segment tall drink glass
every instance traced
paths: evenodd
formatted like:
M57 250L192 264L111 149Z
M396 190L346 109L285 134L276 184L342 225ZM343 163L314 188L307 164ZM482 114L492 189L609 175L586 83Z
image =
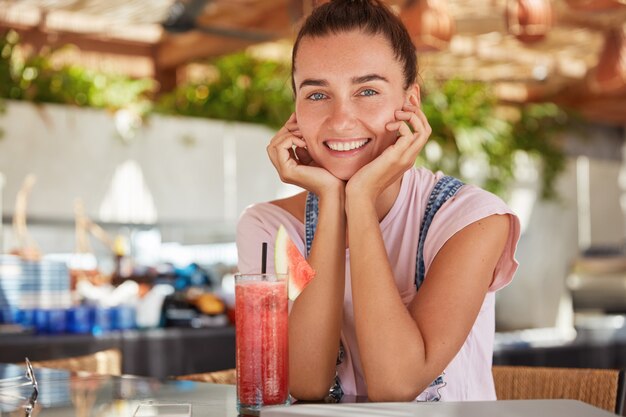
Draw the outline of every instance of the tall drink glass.
M235 278L236 310L236 356L237 378L237 407L240 414L257 414L262 406L284 404L289 403L288 380L288 280L286 275L274 274L237 274Z

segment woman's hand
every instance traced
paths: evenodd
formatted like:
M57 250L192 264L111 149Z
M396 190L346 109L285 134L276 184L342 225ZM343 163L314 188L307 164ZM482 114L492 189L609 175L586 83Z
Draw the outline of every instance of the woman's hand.
M432 130L424 114L417 104L416 99L411 97L411 104L405 104L402 109L395 112L396 121L390 122L385 126L388 131L397 132L399 136L395 143L382 152L380 156L357 171L348 182L346 188L346 194L354 193L373 202L384 190L404 174L415 162L417 156L427 142Z
M272 139L267 148L268 154L279 175L281 181L299 186L320 196L325 191L339 189L343 190L344 183L325 169L316 165L306 149L306 143L298 127L295 113L293 113L285 124Z

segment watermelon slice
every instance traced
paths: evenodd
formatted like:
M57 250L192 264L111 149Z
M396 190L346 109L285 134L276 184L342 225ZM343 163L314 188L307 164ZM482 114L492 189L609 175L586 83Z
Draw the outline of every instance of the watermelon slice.
M289 236L283 225L280 225L276 235L275 250L275 272L278 274L288 274L288 295L290 300L294 301L315 275L315 271L305 259Z

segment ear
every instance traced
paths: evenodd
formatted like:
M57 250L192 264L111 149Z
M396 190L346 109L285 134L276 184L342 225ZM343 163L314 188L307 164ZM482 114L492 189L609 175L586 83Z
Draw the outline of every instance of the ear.
M412 85L406 90L405 103L406 104L421 107L421 102L420 89L419 85L416 83Z

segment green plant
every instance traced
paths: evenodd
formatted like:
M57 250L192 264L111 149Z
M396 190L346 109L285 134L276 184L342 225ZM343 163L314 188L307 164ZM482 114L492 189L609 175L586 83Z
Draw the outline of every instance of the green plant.
M565 169L566 161L561 142L561 135L566 125L570 124L572 116L554 104L546 103L525 106L522 110L520 120L514 125L513 132L517 149L524 151L541 162L542 198L547 199L553 199L558 196L555 187L555 182L559 174Z
M213 70L212 79L207 82L182 85L159 99L156 106L157 111L168 114L174 113L179 115L241 121L264 124L275 128L282 126L293 110L293 100L290 85L290 67L282 63L258 59L244 52L222 57L210 63Z
M13 84L11 76L10 59L12 57L14 48L17 43L18 39L17 35L13 32L9 32L4 36L0 36L0 116L6 112L6 106L2 97L8 97ZM4 136L4 130L0 127L0 141Z
M422 106L433 130L430 140L417 162L433 170L439 170L463 178L479 178L481 187L503 196L514 177L515 157L518 152L526 152L540 163L542 171L542 196L547 199L556 197L555 180L565 166L565 157L560 145L558 132L564 128L568 120L566 113L556 105L548 103L523 105L504 112L492 90L484 83L468 82L458 79L439 82L426 82Z
M6 111L6 106L3 100L0 97L0 115L4 114ZM4 136L4 131L0 126L0 140L2 140Z
M14 78L12 74L12 65L16 56L15 49L19 41L17 33L10 31L0 37L0 97L11 97L11 91L16 87Z
M147 113L151 107L150 97L156 84L152 79L134 79L125 76L113 75L69 65L55 66L53 60L55 53L62 52L63 48L52 50L38 54L23 54L19 47L19 36L14 31L9 31L0 37L0 97L43 103L54 103L113 109L132 107L141 113Z

